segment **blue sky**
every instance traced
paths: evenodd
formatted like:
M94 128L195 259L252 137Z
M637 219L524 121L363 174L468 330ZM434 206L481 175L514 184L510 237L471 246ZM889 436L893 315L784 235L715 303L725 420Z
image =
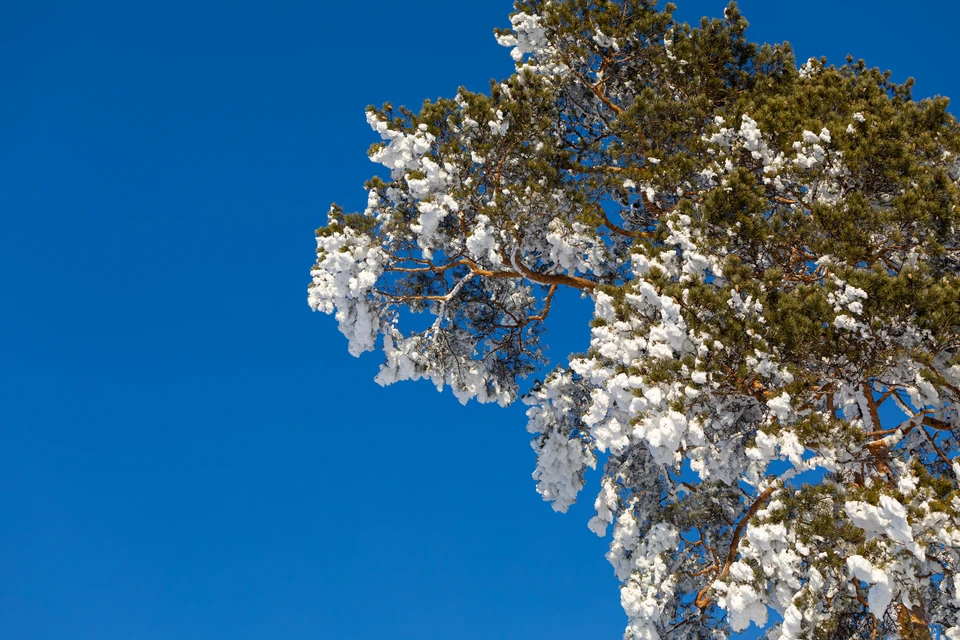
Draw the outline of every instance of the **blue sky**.
M478 91L511 71L510 55L493 41L492 27L508 25L509 2L353 2L329 9L316 2L49 2L6 3L0 29L0 191L0 279L0 629L5 639L354 639L619 638L625 620L603 542L586 529L596 484L566 517L553 513L535 492L522 408L464 407L424 383L376 386L377 357L350 358L331 318L310 313L305 301L316 228L334 199L350 210L364 206L363 182L374 170L364 152L377 139L364 122L364 106L386 100L417 107L425 97L452 96L459 84ZM916 96L960 94L952 40L960 9L954 2L798 2L741 2L755 41L792 41L800 57L826 55L838 63L847 52L916 82ZM586 306L566 297L552 316L551 343L557 359L587 344ZM680 1L680 19L722 14L723 1Z

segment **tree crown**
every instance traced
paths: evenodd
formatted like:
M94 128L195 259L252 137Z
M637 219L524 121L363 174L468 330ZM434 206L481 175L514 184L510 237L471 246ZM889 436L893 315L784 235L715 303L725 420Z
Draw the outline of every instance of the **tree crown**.
M583 487L584 470L605 455L604 475L590 527L601 536L614 524L609 559L617 571L630 638L716 638L767 621L770 607L783 619L769 630L770 638L829 638L886 633L929 638L932 628L960 640L960 510L957 403L960 398L960 209L960 129L944 97L914 102L910 86L852 59L837 67L812 58L798 68L788 44L756 46L745 38L747 23L732 3L722 18L681 25L651 0L521 0L498 41L511 49L517 72L484 95L461 89L454 98L428 102L417 112L388 105L367 110L368 121L382 139L369 153L390 175L368 180L368 208L356 214L331 207L328 224L317 231L318 257L308 295L312 308L335 315L354 355L380 347L386 357L376 380L382 384L425 378L467 400L507 404L519 398L519 379L544 367L543 332L554 295L562 286L579 290L595 304L590 352L573 355L524 398L537 456L537 490L563 512Z

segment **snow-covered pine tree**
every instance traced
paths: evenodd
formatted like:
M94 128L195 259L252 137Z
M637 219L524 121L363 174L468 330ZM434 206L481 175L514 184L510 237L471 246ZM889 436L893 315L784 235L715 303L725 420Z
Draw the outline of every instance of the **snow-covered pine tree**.
M369 123L382 138L369 155L390 170L390 180L370 179L367 210L348 214L333 206L319 237L309 304L336 317L354 355L380 347L386 359L376 379L383 384L424 377L462 399L509 404L518 398L518 380L545 365L540 338L556 291L566 287L580 291L596 305L590 350L556 369L524 399L537 453L537 490L563 512L582 489L584 469L606 458L592 528L599 536L614 525L608 557L622 583L621 600L629 619L626 638L724 638L753 624L770 627L769 638L960 638L960 506L958 444L960 313L960 128L942 98L914 102L910 86L852 59L838 68L812 58L798 67L788 45L758 46L745 39L746 22L732 3L721 19L681 25L653 0L517 0L511 28L497 33L516 61L516 73L483 95L461 90L453 99L425 103L419 113L389 105L368 111ZM431 316L426 330L410 331L400 322L404 310ZM781 619L769 625L768 608Z

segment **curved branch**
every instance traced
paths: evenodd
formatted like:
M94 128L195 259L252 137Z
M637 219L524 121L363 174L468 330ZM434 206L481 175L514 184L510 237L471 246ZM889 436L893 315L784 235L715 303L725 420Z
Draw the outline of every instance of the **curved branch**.
M530 269L518 260L516 256L517 251L515 248L511 256L511 261L515 269L525 277L534 282L547 285L563 285L591 292L597 288L597 283L580 277L561 274L543 274Z
M631 231L623 228L610 220L606 212L602 207L598 206L600 212L606 226L617 234L634 238L653 238L653 233L637 231Z
M735 528L729 549L727 559L722 571L711 579L709 583L698 592L695 602L696 606L702 610L709 606L711 602L710 589L717 578L726 576L737 555L739 544L745 527L750 520L773 493L775 487L771 486L759 495Z

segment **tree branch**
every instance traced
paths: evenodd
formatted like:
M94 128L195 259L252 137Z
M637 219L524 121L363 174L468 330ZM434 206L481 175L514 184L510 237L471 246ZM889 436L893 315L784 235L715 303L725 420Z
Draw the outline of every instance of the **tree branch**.
M774 487L770 486L760 494L737 525L734 532L729 549L726 562L721 572L717 575L704 587L698 593L695 602L696 606L702 610L709 606L711 602L710 589L717 578L726 576L729 571L731 565L735 561L743 531L749 521L769 498L774 491Z

